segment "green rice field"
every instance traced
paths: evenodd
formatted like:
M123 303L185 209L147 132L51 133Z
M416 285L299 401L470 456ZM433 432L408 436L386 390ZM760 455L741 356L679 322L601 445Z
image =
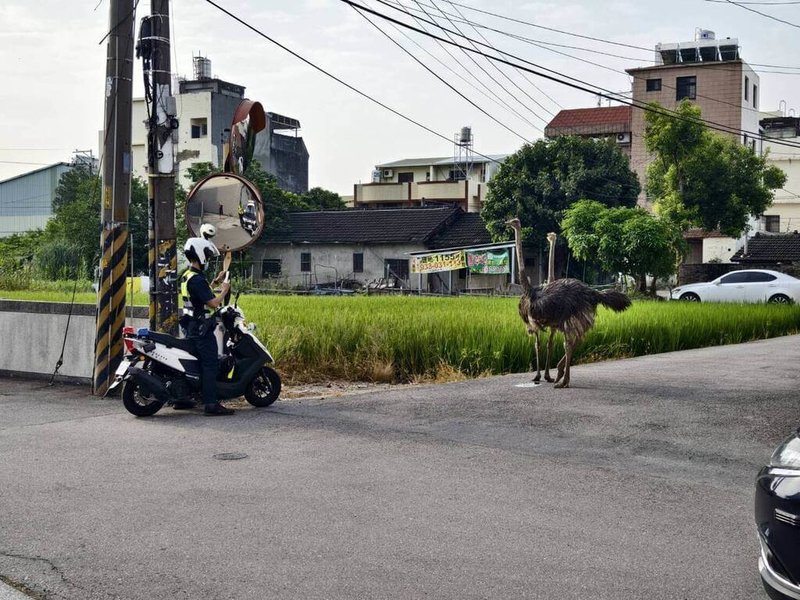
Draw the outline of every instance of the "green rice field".
M300 296L248 295L239 300L248 320L257 324L257 334L273 352L279 370L291 383L342 379L356 381L441 381L530 370L532 344L518 315L516 298L381 296ZM714 304L644 301L635 301L631 308L620 314L599 307L595 326L577 350L574 364L755 340L800 333L800 306ZM70 301L70 292L0 292L2 298L56 301ZM76 295L76 302L95 303L94 293ZM559 337L552 365L564 353ZM147 302L146 295L135 294L134 303L141 306Z

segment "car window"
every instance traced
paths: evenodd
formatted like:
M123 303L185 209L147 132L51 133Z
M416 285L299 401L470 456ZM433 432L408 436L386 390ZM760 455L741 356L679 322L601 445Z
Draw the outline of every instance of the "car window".
M746 282L763 282L774 281L776 278L776 276L768 273L760 272L752 272L747 274Z
M747 281L747 273L739 272L733 272L721 278L720 281L721 284L730 284L741 283Z

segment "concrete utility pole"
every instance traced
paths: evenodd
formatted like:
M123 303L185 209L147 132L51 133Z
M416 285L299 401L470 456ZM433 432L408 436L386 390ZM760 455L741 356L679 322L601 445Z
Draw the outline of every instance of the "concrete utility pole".
M137 55L143 57L146 85L146 99L149 117L148 128L149 254L150 293L149 316L151 329L176 335L178 330L177 276L177 259L175 213L175 148L178 124L175 107L175 100L171 93L169 0L151 0L151 15L143 20Z
M123 356L122 330L125 322L125 292L128 238L128 210L130 197L131 177L132 75L133 71L134 29L133 22L134 0L111 0L107 52L102 187L102 211L101 256L95 343L95 365L93 377L93 390L96 395L104 394Z

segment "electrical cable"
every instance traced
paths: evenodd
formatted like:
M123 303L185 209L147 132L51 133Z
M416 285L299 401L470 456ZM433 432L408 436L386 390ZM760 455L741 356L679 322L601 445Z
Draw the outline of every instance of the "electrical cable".
M463 54L494 83L520 105L543 123L546 124L548 121L537 114L512 94L499 82L470 54L462 50ZM476 75L468 71L488 92L498 98L508 109L533 128L543 133L543 129L533 123L508 103L488 85ZM428 33L420 21L424 21L435 26L440 28L439 25L431 20L420 19L411 15L420 26ZM449 51L445 50L457 63L459 62ZM448 38L452 39L448 33Z
M757 10L749 7L741 3L735 2L732 0L725 0L727 3L749 11L759 15L776 21L790 26L796 28L800 29L800 25L796 24L763 12Z
M530 100L540 108L552 118L555 116L553 112L547 109L525 90L520 86L509 76L501 69L489 61L504 77ZM452 24L462 37L464 35L458 27L442 9L436 4L435 0L430 0L439 12ZM488 43L488 41L481 32L475 29L476 33L481 36L484 41ZM515 69L516 72L523 73L519 69ZM420 3L416 0L414 1L419 5Z
M319 66L304 57L256 28L218 4L213 0L204 0L209 4L261 37L290 54L310 67L343 85L352 91L401 118L452 144L452 139L426 126L403 114L371 96ZM496 159L476 151L474 153L494 163L502 162Z
M527 143L530 143L530 141L507 125L496 118L471 100L436 73L410 52L390 36L376 24L366 15L361 12L357 8L353 7L354 10L380 32L407 54L414 60L445 85L475 108L504 128Z
M346 4L359 7L376 16L404 27L446 43L477 54L482 54L500 63L519 68L538 76L561 84L569 87L650 112L655 112L668 115L679 120L689 120L672 110L661 107L657 108L639 101L630 101L620 98L619 95L609 90L584 81L558 72L548 68L505 52L497 51L503 54L542 70L537 71L500 57L492 56L469 48L422 30L411 25L357 3L352 0L339 0ZM728 126L701 118L697 120L705 124L708 128L730 134L746 134L755 139L765 139L761 134ZM800 144L781 142L770 140L781 145L792 147L800 147ZM588 88L589 85L595 85L596 90ZM547 74L541 71L546 71L554 75ZM478 45L485 45L477 41ZM562 80L557 76L566 78Z
M646 79L612 67L563 52L532 41L522 40L532 45L553 53L571 58L586 64L590 64L606 70L626 76L631 76L636 80ZM759 109L731 102L696 92L696 97L705 99L725 105L754 112L759 113ZM395 0L393 4L385 0L376 0L376 1L415 19L419 23L420 19L414 15L403 9L409 8ZM489 43L490 44L480 44L490 48L496 52L519 59L519 57L505 53ZM698 63L705 70L716 68L716 65L707 63ZM677 91L677 88L666 83L662 83L662 87ZM422 19L424 21L435 25L444 31L448 31L436 23ZM735 69L728 67L723 68L728 71L732 71ZM469 39L461 33L461 37ZM475 26L471 21L466 21L469 23ZM796 74L800 75L800 71Z

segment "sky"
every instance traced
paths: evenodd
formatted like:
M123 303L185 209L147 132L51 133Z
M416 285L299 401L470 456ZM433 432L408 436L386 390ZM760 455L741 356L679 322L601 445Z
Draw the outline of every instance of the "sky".
M447 53L434 40L408 30L406 36L373 17L383 30L461 92L448 88L342 0L214 0L222 7L326 71L442 136L434 135L343 86L243 26L205 0L172 0L172 65L176 76L192 78L192 56L201 55L211 60L213 76L246 87L246 97L260 101L266 110L299 119L309 154L309 183L346 195L353 194L353 183L368 182L375 164L411 157L453 156L453 136L464 126L472 127L475 151L484 154L509 154L525 143L541 138L544 126L559 109L597 106L598 96L506 67L500 72L480 58L451 47ZM800 115L800 4L736 4L727 0L613 0L597 1L453 0L359 0L364 5L421 27L389 6L401 3L422 18L439 17L441 23L487 45L566 77L615 92L630 91L630 79L623 69L652 64L654 44L691 41L697 28L715 31L717 38L738 37L742 58L760 72L762 110L794 109ZM0 181L54 162L71 160L74 150L90 150L99 155L98 134L103 122L106 44L101 42L109 27L109 0L4 0L0 6ZM143 95L141 62L134 64L134 97ZM441 12L481 25L477 30L464 23L446 24ZM544 27L611 41L614 45L555 32ZM144 0L137 7L136 22L150 11L150 3ZM540 26L511 21L477 11L487 11ZM770 14L793 25L760 16L751 10Z

